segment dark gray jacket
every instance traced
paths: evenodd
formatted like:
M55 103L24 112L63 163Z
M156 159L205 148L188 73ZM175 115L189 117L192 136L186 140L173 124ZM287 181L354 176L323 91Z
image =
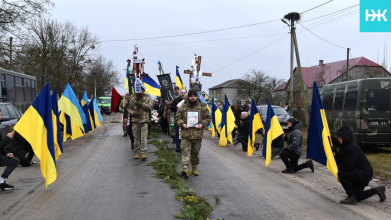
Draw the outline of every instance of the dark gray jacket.
M0 154L4 156L9 153L6 149L5 147L11 142L11 138L10 138L7 136L6 135L3 139L2 134L2 133L0 130Z
M302 148L303 136L301 132L303 125L301 121L297 121L293 126L292 131L289 135L288 138L288 142L287 140L288 145L287 149L294 152L295 153L300 156L302 155Z

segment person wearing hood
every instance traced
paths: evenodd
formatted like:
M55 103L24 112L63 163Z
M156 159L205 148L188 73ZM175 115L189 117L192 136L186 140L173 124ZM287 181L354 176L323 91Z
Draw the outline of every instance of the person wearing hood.
M194 176L198 176L199 174L197 167L199 163L199 153L201 146L203 136L204 132L204 128L208 127L211 121L211 116L208 109L206 104L197 99L197 91L193 89L189 89L188 97L182 105L178 108L177 113L175 119L175 124L181 128L181 134L182 166L183 170L180 174L188 178L189 172L190 161L192 165L192 172ZM191 123L191 118L195 118L196 115L198 115L198 126L194 127L188 127Z
M121 100L121 102L119 106L119 110L123 115L123 129L124 133L123 137L125 137L128 135L129 135L131 142L131 149L134 150L134 138L132 128L132 117L129 113L128 115L128 111L130 100L130 94L128 93L126 93L125 98Z
M296 120L293 118L288 119L288 127L291 131L289 136L285 136L284 140L287 142L288 146L280 153L280 157L287 168L281 172L284 173L292 174L306 168L310 168L313 173L314 171L314 167L311 159L303 164L298 165L299 158L302 156L302 148L303 136L301 130L303 125L301 121Z
M386 198L384 186L380 186L364 191L364 189L369 183L373 176L373 169L358 143L354 140L354 136L351 130L348 126L342 126L337 132L338 141L340 144L340 151L335 154L335 158L338 168L338 177L342 186L347 194L347 198L339 202L342 204L355 204L360 201L364 200L376 194L380 197L380 202L384 202Z
M245 152L247 152L248 142L249 130L250 118L247 112L241 112L241 114L240 118L241 118L239 126L234 126L239 129L239 134L237 138L237 140L242 146L242 150Z

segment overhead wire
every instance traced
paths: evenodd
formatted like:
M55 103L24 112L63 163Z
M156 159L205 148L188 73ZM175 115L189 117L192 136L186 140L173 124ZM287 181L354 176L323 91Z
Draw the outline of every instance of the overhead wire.
M328 1L324 3L310 9L300 13L301 14L303 14L307 12L322 6L333 1L334 0L329 0L331 1Z
M324 15L308 20L302 21L300 22L303 23L318 19L329 15L342 13L358 6L360 5L358 4L354 5L348 7L334 12Z
M330 44L343 49L347 49L347 48L339 46L335 44L330 42L319 36L314 33L301 24L299 22L298 24L300 25L308 31L317 37Z
M297 38L303 42L316 50L330 58L332 58L335 62L336 60L336 59L332 57L321 51L315 47L308 43L302 39L298 37Z

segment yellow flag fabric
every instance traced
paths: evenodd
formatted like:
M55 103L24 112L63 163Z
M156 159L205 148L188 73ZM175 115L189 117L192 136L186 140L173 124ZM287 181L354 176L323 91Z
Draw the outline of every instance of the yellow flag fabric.
M281 135L284 134L283 130L275 114L273 109L270 104L268 100L266 99L268 103L268 107L265 128L265 135L263 145L263 151L262 153L264 157L265 155L266 161L266 167L270 164L271 160L272 153L271 150L271 145L272 141Z
M250 157L254 151L254 145L256 136L255 135L256 131L264 127L263 126L262 121L259 113L254 100L252 100L250 115L249 135L248 139L248 143L247 152Z

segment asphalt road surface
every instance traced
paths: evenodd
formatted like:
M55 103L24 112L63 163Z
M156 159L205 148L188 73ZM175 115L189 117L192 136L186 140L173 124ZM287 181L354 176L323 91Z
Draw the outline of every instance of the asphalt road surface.
M45 190L45 183L38 166L26 168L19 166L7 182L16 186L14 191L0 191L0 219L41 219L174 219L172 215L180 212L181 203L175 200L174 191L166 184L151 176L155 171L149 166L144 166L156 158L151 154L147 154L148 158L146 162L133 159L134 153L130 148L129 137L122 137L121 124L108 122L121 119L119 113L112 116L105 116L105 124L100 128L74 141L69 139L64 145L64 152L57 164L58 179ZM218 139L211 139L207 130L200 156L200 176L187 178L186 183L202 196L217 195L222 201L216 205L213 196L208 197L213 207L217 206L210 219L326 219L385 219L390 216L389 199L379 209L377 196L366 203L359 203L356 207L339 205L339 202L344 196L335 180L316 182L315 179L322 179L320 172L325 172L325 179L330 179L326 171L319 167L314 174L305 169L298 175L285 175L280 173L281 161L272 160L272 166L264 168L264 160L259 158L259 152L251 158L230 144L225 148L218 147ZM335 192L323 191L317 188L326 182L336 188ZM156 148L148 144L148 151L152 153ZM168 139L167 136L161 135L160 139Z

